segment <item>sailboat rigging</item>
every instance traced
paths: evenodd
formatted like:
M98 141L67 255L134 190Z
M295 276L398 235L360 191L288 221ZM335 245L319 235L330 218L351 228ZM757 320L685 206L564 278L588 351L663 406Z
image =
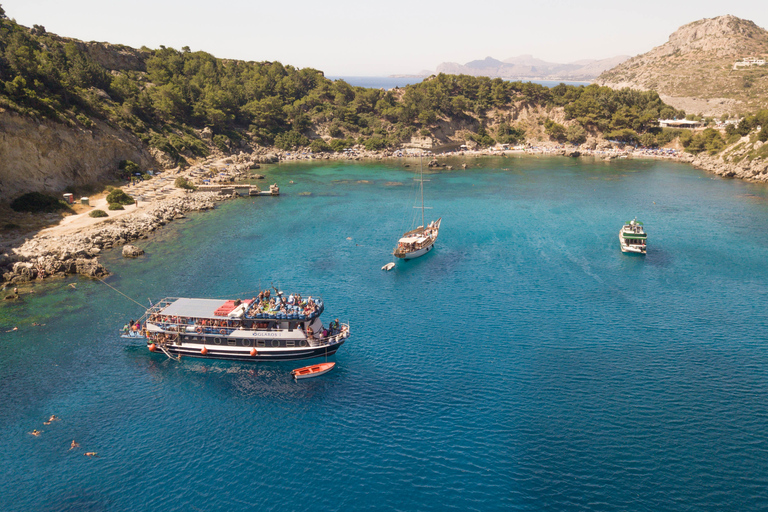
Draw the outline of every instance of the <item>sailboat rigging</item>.
M399 239L397 247L393 251L394 256L401 259L413 259L425 254L433 249L438 235L441 222L441 217L437 221L433 221L425 228L424 210L430 208L424 206L424 193L423 164L420 156L420 183L422 224L416 228L407 232Z

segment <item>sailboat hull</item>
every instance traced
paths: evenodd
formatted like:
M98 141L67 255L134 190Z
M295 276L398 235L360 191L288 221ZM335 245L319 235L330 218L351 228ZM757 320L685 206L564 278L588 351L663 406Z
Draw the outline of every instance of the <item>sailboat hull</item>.
M431 251L434 247L434 245L430 245L430 246L422 248L412 252L401 254L395 254L395 256L401 259L408 260L417 258Z

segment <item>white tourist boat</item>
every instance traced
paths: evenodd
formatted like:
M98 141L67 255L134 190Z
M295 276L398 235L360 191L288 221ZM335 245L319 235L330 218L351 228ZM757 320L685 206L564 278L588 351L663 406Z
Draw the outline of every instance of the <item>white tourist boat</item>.
M255 362L260 361L297 360L326 357L335 353L349 336L349 324L323 326L320 317L324 309L323 300L310 298L297 303L292 294L287 300L281 292L276 298L264 297L247 300L233 300L190 298L164 298L152 306L123 336L145 338L150 352L162 352L173 358L182 356Z
M646 254L646 247L647 235L644 231L642 222L638 222L636 218L631 221L626 223L621 229L619 235L620 245L622 253L631 253Z
M425 211L423 192L423 167L420 160L420 170L421 216L422 224L416 228L407 232L398 240L398 244L392 253L395 257L406 260L419 257L429 252L433 249L438 236L441 222L441 218L431 222L425 228L424 217L424 209Z

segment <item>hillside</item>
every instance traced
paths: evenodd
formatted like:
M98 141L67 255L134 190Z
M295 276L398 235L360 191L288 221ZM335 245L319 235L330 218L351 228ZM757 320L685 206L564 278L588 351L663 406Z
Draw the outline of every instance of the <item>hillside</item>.
M603 72L614 67L629 58L628 56L620 56L599 60L586 60L565 64L548 62L529 55L522 55L501 61L488 57L482 60L477 60L462 64L451 62L442 63L437 68L437 73L456 74L464 74L474 76L482 76L515 80L538 80L591 81Z
M561 85L551 89L535 84L469 76L439 74L414 85L389 91L353 87L341 80L329 81L320 70L296 68L276 62L249 62L223 59L187 48L136 49L108 43L83 42L48 33L43 26L23 27L7 17L0 7L0 166L0 203L27 191L61 192L64 188L82 186L126 175L119 169L126 159L138 163L141 169L183 167L208 156L243 152L261 154L279 149L288 151L337 152L357 145L371 151L395 149L415 138L430 140L433 148L454 147L469 141L480 146L543 140L581 142L606 135L619 140L653 145L667 143L668 136L658 129L656 119L684 114L664 104L654 92L618 91L599 86L579 87Z
M734 69L734 63L748 57L768 58L768 32L751 21L727 15L709 19L704 19L685 25L672 34L667 42L644 54L634 57L599 76L595 83L615 88L629 87L644 90L655 90L669 103L675 107L710 115L751 112L768 106L768 66Z

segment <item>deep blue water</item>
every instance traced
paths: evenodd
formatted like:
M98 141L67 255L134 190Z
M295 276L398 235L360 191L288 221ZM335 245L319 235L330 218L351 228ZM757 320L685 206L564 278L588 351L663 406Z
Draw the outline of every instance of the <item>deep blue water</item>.
M343 80L353 86L390 90L397 87L403 87L413 84L420 83L423 79L419 77L384 77L362 76L329 76L328 78L332 80ZM533 80L529 82L543 85L550 88L563 83L576 86L589 85L590 82L558 81L544 80Z
M529 157L470 160L470 169L430 173L425 192L430 215L444 217L437 250L387 273L379 270L413 215L414 173L397 162L271 166L266 177L281 184L282 197L241 199L173 223L140 244L147 254L137 260L123 260L116 250L103 259L114 274L107 282L139 301L165 296L246 296L269 283L325 298L327 319L350 321L353 334L335 357L337 368L320 378L294 383L288 371L305 363L244 364L187 359L177 363L117 337L114 331L141 309L99 282L76 278L35 288L18 304L0 304L0 510L419 510L765 510L768 506L768 360L765 305L768 288L768 189L760 185L717 179L684 165L647 161L592 162L585 160ZM618 228L636 215L650 235L647 257L623 255L618 249ZM83 451L98 451L99 458L85 458ZM62 421L42 425L52 413ZM82 448L67 451L73 438Z

